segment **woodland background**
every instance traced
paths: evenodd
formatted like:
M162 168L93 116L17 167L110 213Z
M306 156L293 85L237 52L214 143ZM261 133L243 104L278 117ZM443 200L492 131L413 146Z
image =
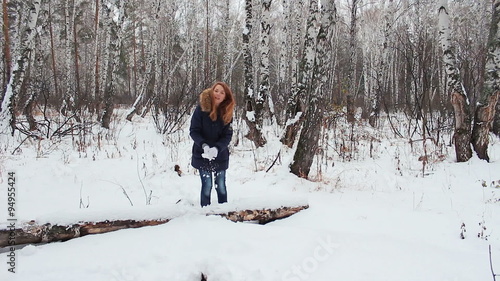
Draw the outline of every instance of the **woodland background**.
M86 146L93 127L112 128L114 108L128 108L130 121L134 115L152 114L158 134L172 133L185 125L201 91L217 81L224 81L231 86L237 101L235 122L245 121L248 128L246 135L258 148L267 142L262 132L262 124L274 124L282 129L282 142L290 147L299 140L291 172L307 178L315 151L320 154L319 137L324 130L336 129L337 122L377 127L381 116L386 116L392 124L405 117L405 127L392 126L394 135L412 140L428 139L437 144L464 141L457 138L444 140L441 135L455 131L455 135L462 133L457 123L465 123L465 145L470 151L471 130L475 112L489 96L498 97L498 67L488 70L488 55L494 54L498 21L498 1L460 0L437 2L432 0L347 0L311 1L149 0L99 0L13 1L3 0L1 73L3 134L10 132L29 138L46 139L70 136L79 138L79 145ZM497 109L486 123L486 143L489 129L500 135L499 105L495 102ZM456 90L465 97L464 114L453 107L450 94ZM348 139L342 141L342 153L351 151L360 136L352 129ZM444 26L440 21L440 13L450 18ZM471 155L462 158L457 147L457 161L467 161ZM448 72L450 60L458 75ZM461 86L453 87L450 80L458 81ZM443 37L443 29L449 29L448 37ZM457 115L464 115L464 121L457 121Z

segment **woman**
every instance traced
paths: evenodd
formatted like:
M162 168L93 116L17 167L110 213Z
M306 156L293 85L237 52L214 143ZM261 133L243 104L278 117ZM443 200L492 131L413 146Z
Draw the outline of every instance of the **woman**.
M222 82L217 82L210 88L203 91L200 95L200 105L197 106L192 116L190 127L190 135L194 142L192 150L192 166L199 170L202 185L201 190L201 207L210 205L213 176L215 173L215 186L217 193L219 203L223 203L227 202L226 178L226 172L229 162L229 153L228 146L231 140L233 132L231 125L235 103L233 95L228 85Z

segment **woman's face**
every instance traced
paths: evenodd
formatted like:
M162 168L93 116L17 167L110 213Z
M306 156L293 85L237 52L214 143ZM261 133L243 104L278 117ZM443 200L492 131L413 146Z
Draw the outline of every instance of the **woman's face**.
M224 101L226 96L226 94L223 87L220 85L216 85L214 88L214 97L215 105L217 106L221 105L219 104Z

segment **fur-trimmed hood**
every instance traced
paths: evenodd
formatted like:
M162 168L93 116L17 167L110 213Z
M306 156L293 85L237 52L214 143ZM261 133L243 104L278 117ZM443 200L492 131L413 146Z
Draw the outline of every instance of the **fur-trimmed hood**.
M199 101L201 108L203 112L210 112L212 108L212 100L213 92L212 88L208 88L204 90L203 91L199 97Z

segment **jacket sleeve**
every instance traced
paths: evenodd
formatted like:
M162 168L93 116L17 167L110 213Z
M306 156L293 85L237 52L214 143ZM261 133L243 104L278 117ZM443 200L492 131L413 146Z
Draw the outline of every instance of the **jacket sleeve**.
M202 123L202 114L200 106L197 106L192 116L190 126L190 135L194 142L197 146L202 147L202 146L206 141L202 134L202 128L203 130Z
M233 133L232 124L232 120L231 122L223 126L220 137L216 144L215 145L219 151L219 152L227 149L230 142L232 138Z

